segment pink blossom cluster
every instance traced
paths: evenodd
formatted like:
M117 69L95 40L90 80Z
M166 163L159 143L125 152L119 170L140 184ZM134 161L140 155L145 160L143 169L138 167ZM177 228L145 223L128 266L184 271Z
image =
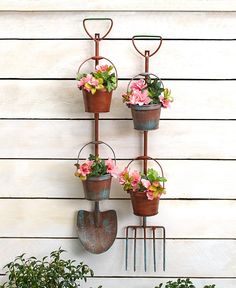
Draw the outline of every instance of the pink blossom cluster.
M78 82L77 84L79 89L80 88L82 87L89 92L91 91L91 87L97 87L99 85L99 81L94 77L93 76L92 74L87 74L86 76L81 78Z
M119 178L119 183L122 185L129 184L132 188L132 190L137 190L138 188L138 186L141 180L141 177L139 172L135 170L131 173L128 170L128 168L126 168L120 173Z
M157 189L160 185L158 181L151 183L149 180L142 178L141 173L136 170L132 171L134 172L129 172L128 168L126 168L120 173L119 178L119 183L124 186L124 190L129 191L129 190L138 191L142 191L147 194L146 195L148 199L148 200L152 200L157 197L157 192L156 194Z
M78 166L76 173L75 171L75 176L79 177L82 180L86 180L87 176L92 172L92 166L94 162L93 160L86 160L83 164L79 165ZM108 160L105 160L105 164L107 169L106 172L110 174L112 176L116 178L118 177L119 173L118 169L113 160L109 158Z
M171 95L171 91L169 89L165 88L164 91L163 95L160 95L159 97L161 104L162 102L162 107L167 108L171 107L170 106L170 103L173 102L173 97Z
M89 174L91 173L91 167L94 161L86 160L84 164L80 165L76 172L76 175L77 173L79 177L85 177Z
M108 160L105 160L105 164L107 168L107 173L111 174L111 176L114 176L112 177L117 178L119 174L119 172L118 167L117 167L112 159L108 158Z
M172 102L168 99L165 99L163 95L161 95L160 97L159 95L160 102L161 102L163 107L165 108L169 108L170 106L170 102Z
M147 84L146 84L144 79L139 79L141 80L133 81L130 86L131 92L126 93L128 94L123 94L123 98L125 99L128 98L127 104L138 105L140 106L149 104L152 100L151 99L148 95Z
M106 64L104 65L97 65L96 68L96 72L106 72L111 70L112 68L112 67Z

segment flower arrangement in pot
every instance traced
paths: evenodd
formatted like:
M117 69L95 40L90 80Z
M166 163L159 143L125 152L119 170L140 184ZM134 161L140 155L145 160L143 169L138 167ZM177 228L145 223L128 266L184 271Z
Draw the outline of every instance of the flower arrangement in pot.
M161 110L162 107L166 108L170 107L170 103L173 102L173 97L171 96L171 92L168 88L164 88L163 82L154 74L150 73L142 73L132 78L128 85L127 92L122 95L124 104L125 102L131 110L135 129L145 131L158 129ZM137 80L133 80L138 77L144 77ZM154 78L151 77L154 76Z
M80 71L83 64L87 61L94 58L93 56L85 61L80 65L76 79L78 80L77 85L80 90L82 90L83 94L84 103L85 111L95 113L108 112L110 111L110 107L112 95L112 91L116 89L117 85L117 71L114 65L111 61L104 57L100 57L101 59L105 59L110 62L111 65L97 65L94 71L87 73L81 73Z
M158 213L159 200L161 195L165 193L164 183L168 180L164 177L162 168L158 162L154 158L148 157L149 160L154 160L158 164L161 169L161 177L158 172L158 171L152 168L147 169L147 173L145 174L142 172L136 170L130 171L129 166L134 160L140 160L144 157L137 157L136 159L132 160L124 170L120 173L119 178L119 182L123 187L124 191L127 191L130 195L134 214L138 216L152 216Z
M79 153L77 163L75 164L76 168L75 176L79 177L83 184L84 193L87 200L96 201L108 199L110 194L110 190L112 177L117 178L119 173L116 165L116 161L109 158L106 160L102 159L98 156L91 154L87 160L83 164L79 163L79 157L81 152L83 148L89 144L93 144L97 142L95 141L90 142L83 146ZM99 141L100 145L102 143L106 145L112 149L109 145L104 142ZM115 160L115 155L113 149L114 158Z

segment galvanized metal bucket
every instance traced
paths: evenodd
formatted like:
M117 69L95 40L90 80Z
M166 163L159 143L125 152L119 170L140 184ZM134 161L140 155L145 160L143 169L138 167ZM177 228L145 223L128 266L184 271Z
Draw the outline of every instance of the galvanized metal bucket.
M105 175L94 177L89 177L85 180L81 182L83 182L83 187L84 191L85 199L93 201L97 201L109 199L110 193L111 183L112 177L109 173Z
M145 131L154 130L159 128L159 123L161 111L161 104L154 104L150 105L145 105L141 106L137 105L129 105L131 109L132 117L133 119L134 129L139 130Z
M88 178L87 179L82 181L85 198L86 199L92 201L97 201L109 199L112 177L110 174L104 174L106 175L86 177ZM78 154L77 163L74 165L78 168L80 164L79 163L81 153L85 147L91 144L103 144L107 146L107 147L111 149L115 163L116 163L116 158L115 153L111 146L106 143L102 141L91 141L84 145L80 150Z
M161 104L151 104L145 105L139 106L141 105L136 105L128 104L128 107L131 108L132 117L133 119L134 129L144 131L155 130L159 128L159 123L161 111ZM143 77L144 78L148 76L153 76L158 79L161 83L163 88L164 88L164 84L163 83L159 77L152 73L141 73L132 78L129 83L127 89L127 93L129 90L130 85L134 79Z

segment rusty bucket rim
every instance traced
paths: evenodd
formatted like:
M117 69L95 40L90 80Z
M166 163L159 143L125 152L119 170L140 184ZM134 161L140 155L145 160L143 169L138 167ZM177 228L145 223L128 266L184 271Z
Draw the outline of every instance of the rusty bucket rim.
M136 191L130 190L128 190L127 193L137 196L137 197L146 196L145 191L140 191L134 190ZM146 197L147 200L150 201L156 200L160 200L161 196L156 197L158 198L154 198L151 200Z
M97 145L103 144L109 148L112 152L113 156L113 159L116 165L117 160L116 162L116 156L114 151L112 147L107 143L103 141L91 141L89 142L88 142L82 146L78 153L77 160L76 164L74 164L75 166L79 165L80 157L80 156L82 152L85 147L91 144L99 144Z
M146 104L142 105L134 104L127 104L127 105L130 109L139 110L155 110L161 108L162 108L162 107L161 103L156 103L154 104Z
M96 176L91 176L87 177L87 179L81 181L102 181L107 180L113 177L112 176L112 175L108 173L105 173L107 174Z
M99 56L99 60L105 60L111 64L112 65L115 72L116 80L116 85L114 89L112 91L116 90L118 86L118 74L117 69L114 63L109 59L105 57L101 56ZM77 73L80 73L80 71L83 65L87 62L91 60L92 60L96 61L97 59L97 57L90 57L88 58L81 63L77 71Z

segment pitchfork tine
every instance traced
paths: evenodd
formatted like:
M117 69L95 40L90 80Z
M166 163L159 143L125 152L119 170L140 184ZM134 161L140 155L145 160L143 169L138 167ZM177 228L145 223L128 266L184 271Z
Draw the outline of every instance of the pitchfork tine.
M156 251L155 242L156 238L155 235L155 229L157 228L153 227L152 229L153 235L153 254L154 268L154 272L156 272Z
M126 227L126 250L125 254L126 252L125 259L125 268L127 272L128 269L128 231L129 227Z
M163 226L160 227L163 229L163 271L165 271L165 265L166 267L165 263L166 265L165 260L166 262L165 258L166 260L166 254L165 256L166 252L166 234L165 227Z
M137 228L136 227L132 228L134 229L134 271L136 271L136 247L137 233Z
M144 236L144 269L146 273L147 270L147 266L146 259L147 261L146 256L146 217L143 217L143 222Z

